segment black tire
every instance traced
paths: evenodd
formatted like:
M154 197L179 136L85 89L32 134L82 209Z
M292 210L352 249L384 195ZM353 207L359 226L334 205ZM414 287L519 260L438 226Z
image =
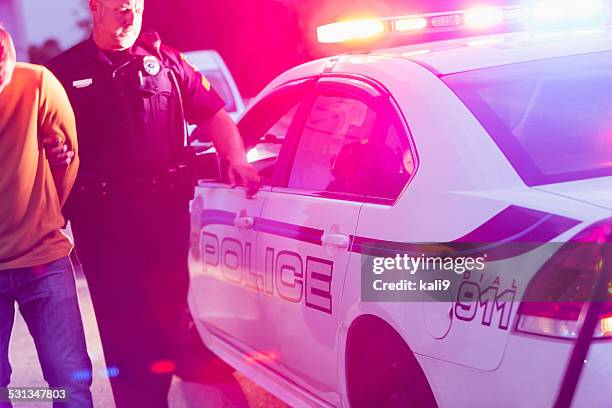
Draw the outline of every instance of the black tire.
M388 326L383 326L378 330L369 332L367 340L354 343L355 349L349 351L349 359L347 370L350 406L354 408L395 408L399 407L420 408L437 408L437 404L430 386L419 364L410 349L396 332Z

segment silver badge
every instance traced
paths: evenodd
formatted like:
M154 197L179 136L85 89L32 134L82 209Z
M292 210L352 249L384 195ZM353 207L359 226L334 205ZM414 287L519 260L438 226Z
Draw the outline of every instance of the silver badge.
M160 71L161 67L160 63L156 57L152 56L145 56L143 62L144 69L146 73L152 76L156 76Z

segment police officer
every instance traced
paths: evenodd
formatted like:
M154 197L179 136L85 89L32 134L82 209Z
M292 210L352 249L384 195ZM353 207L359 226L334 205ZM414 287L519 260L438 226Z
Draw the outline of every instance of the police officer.
M115 401L118 407L165 407L175 360L181 317L185 307L188 282L187 257L189 237L189 217L188 206L192 184L184 165L186 161L183 146L183 118L209 132L218 152L229 162L228 177L232 183L246 185L252 194L258 188L259 176L247 162L244 147L237 129L223 108L224 104L207 80L178 52L161 44L157 36L140 35L144 0L89 0L93 20L93 36L52 60L49 65L66 89L76 114L81 164L76 186L68 204L68 215L71 220L77 250L86 274L96 313ZM61 160L66 160L65 149L56 145L52 151L61 151Z

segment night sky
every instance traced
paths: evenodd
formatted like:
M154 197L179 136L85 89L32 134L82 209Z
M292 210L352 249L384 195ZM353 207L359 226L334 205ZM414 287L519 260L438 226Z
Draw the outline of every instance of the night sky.
M352 16L385 16L420 12L452 10L478 5L495 3L491 1L455 1L441 0L435 1L361 0L173 0L146 0L145 28L159 31L165 43L182 50L204 49L209 48L217 49L225 59L237 82L243 95L247 97L253 96L275 76L289 68L314 58L325 56L331 50L321 48L315 41L316 26ZM512 0L496 2L509 4Z

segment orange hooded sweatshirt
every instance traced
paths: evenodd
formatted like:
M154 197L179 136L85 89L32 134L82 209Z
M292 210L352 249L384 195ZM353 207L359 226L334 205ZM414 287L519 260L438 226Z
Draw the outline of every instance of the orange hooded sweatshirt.
M31 267L54 261L68 255L72 247L71 242L59 231L65 223L61 210L74 183L77 174L78 162L75 119L67 95L59 81L44 67L21 63L17 63L10 83L0 94L0 271L9 269ZM72 162L67 168L51 171L41 140L47 136L58 136L76 152Z

